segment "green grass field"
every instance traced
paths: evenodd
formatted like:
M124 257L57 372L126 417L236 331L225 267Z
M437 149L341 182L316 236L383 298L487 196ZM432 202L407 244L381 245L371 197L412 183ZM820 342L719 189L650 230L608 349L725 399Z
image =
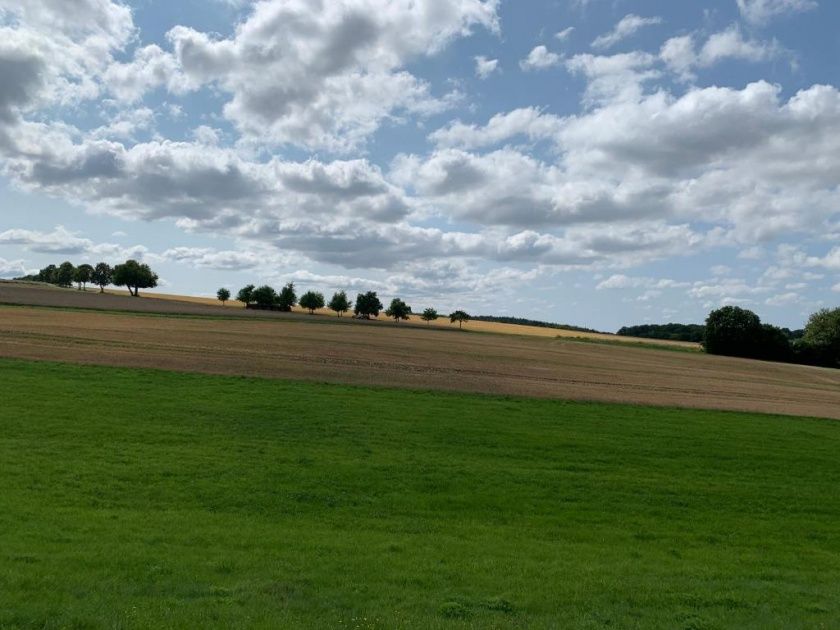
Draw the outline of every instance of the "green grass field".
M837 628L840 623L840 423L756 415L370 389L148 371L0 360L0 628L237 628Z

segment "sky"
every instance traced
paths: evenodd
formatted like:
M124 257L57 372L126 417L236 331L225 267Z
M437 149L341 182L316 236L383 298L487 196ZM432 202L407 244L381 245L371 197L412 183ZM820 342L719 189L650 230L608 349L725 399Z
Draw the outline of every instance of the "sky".
M51 263L143 260L160 274L162 292L212 296L219 287L294 282L300 290L376 290L384 302L400 296L414 308L526 317L608 330L637 323L701 322L710 310L729 303L749 308L771 323L799 329L813 310L840 304L840 3L824 0L720 0L693 2L638 0L139 0L0 0L0 277L16 277Z

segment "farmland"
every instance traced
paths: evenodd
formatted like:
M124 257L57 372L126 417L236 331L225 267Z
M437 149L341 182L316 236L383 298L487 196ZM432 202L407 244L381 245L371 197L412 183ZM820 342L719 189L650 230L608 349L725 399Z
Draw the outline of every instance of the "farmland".
M0 303L152 313L170 315L185 315L232 318L271 319L289 319L306 315L305 309L297 307L290 313L245 309L242 303L233 301L222 307L215 298L149 293L142 293L140 298L131 298L123 291L112 289L101 295L96 288L85 292L32 283L0 282ZM660 345L664 347L698 350L698 344L623 337L613 335L489 322L475 321L468 324L471 331L525 336L579 338L597 341L633 344ZM429 328L451 328L448 319L443 318L428 324L423 323L415 316L407 325ZM328 309L320 309L317 314L321 318L339 319ZM348 317L343 317L343 323L350 323ZM387 323L383 316L382 324Z
M684 346L647 347L575 338L404 324L255 311L159 297L137 298L3 284L0 294L0 361L3 396L0 418L0 628L334 627L339 628L620 628L835 627L840 621L840 460L840 424L840 402L840 371L706 355Z
M831 421L730 413L382 389L0 359L4 395L0 447L0 531L0 627L155 628L210 627L488 628L614 627L629 628L835 628L840 622L840 460L840 426Z
M840 371L618 345L583 343L568 339L468 333L452 329L431 329L384 323L355 323L337 318L317 318L292 314L271 319L246 318L166 317L121 313L0 306L0 356L137 367L157 367L176 370L328 382L629 403L727 409L840 418Z

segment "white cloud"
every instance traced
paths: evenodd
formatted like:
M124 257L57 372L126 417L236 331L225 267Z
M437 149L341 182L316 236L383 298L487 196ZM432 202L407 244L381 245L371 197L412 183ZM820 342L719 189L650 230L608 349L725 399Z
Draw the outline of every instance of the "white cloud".
M484 56L476 56L474 59L476 65L475 72L477 77L481 79L486 79L491 75L498 70L499 63L499 59L490 59Z
M779 16L812 10L818 7L816 0L736 0L739 9L743 18L752 24L759 25L765 24L774 18Z
M231 97L224 107L224 114L247 139L259 144L289 144L345 152L360 146L385 120L400 112L422 115L441 111L449 106L447 100L432 96L429 85L404 69L407 62L439 51L455 38L466 36L476 27L498 29L497 0L431 0L420 4L404 0L383 4L375 0L336 0L315 5L303 0L273 0L257 3L231 39L219 39L187 27L179 26L168 32L180 70L192 85L213 84Z
M429 135L429 139L440 147L457 147L465 149L471 149L495 145L518 136L523 136L531 140L547 139L552 137L561 129L562 119L556 116L544 113L536 108L530 107L494 115L485 126L469 125L455 121Z
M575 27L568 27L560 31L555 34L555 39L562 41L566 41L572 34L575 30Z
M615 274L600 282L596 287L597 290L618 289L640 289L656 290L689 287L690 283L677 281L665 278L637 277L628 276L623 274Z
M661 24L663 20L659 17L643 17L633 14L628 14L617 23L613 30L596 38L592 43L592 47L601 50L605 50L615 45L621 41L633 35L645 27Z
M27 267L25 261L20 259L14 260L7 260L3 258L0 258L0 278L8 278L19 277L37 272L38 271Z
M546 69L561 64L562 58L557 53L551 52L543 45L538 45L532 49L526 58L520 61L520 67L526 71L533 71Z
M695 68L708 68L726 60L737 60L755 63L779 58L787 52L774 40L768 42L744 38L739 27L735 24L725 30L711 35L698 50L693 34L669 39L663 45L660 52L660 58L671 70L686 80L693 80Z

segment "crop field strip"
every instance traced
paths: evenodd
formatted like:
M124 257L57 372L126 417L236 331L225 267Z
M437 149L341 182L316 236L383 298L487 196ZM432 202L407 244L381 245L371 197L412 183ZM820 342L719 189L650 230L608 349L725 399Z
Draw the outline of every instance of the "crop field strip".
M149 317L127 314L0 306L0 356L132 367L158 367L171 370L425 389L747 411L840 418L840 371L695 354L552 339L499 335L463 334L456 331L394 325L358 326L314 325L305 317L267 321L254 319L194 319L178 317Z
M385 325L392 323L384 319L374 322L358 322L351 319L349 314L339 319L332 311L321 309L318 317L311 317L298 307L291 314L259 310L246 310L240 303L234 302L222 307L215 299L151 293L142 294L140 298L130 298L123 292L108 290L104 295L91 288L86 292L28 283L0 282L0 303L71 309L88 309L106 311L188 316L214 318L281 320L305 319L313 323L375 325ZM696 350L700 347L695 343L632 338L562 329L479 321L473 321L468 324L468 331L523 336L550 338L562 337L632 345L659 346L676 349ZM403 326L442 329L454 329L447 318L442 318L430 324L423 323L415 316L411 321L402 323Z

